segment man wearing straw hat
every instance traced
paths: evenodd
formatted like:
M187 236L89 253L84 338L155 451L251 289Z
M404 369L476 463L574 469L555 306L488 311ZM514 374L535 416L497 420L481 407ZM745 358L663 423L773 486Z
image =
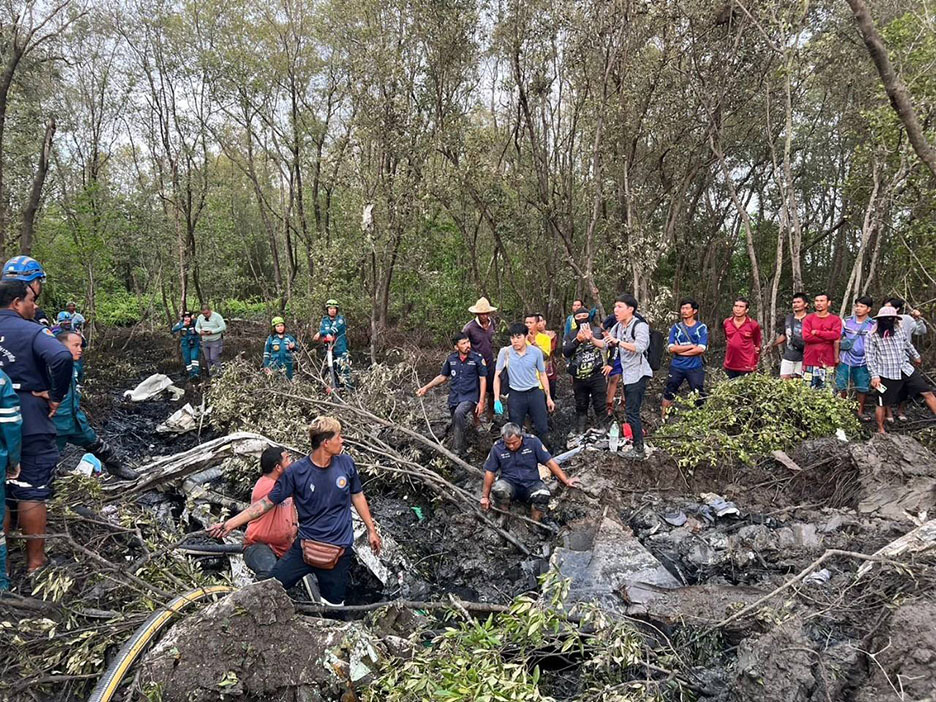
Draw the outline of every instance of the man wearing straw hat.
M883 305L876 316L876 323L867 340L866 355L868 370L871 377L870 385L878 394L875 416L879 433L884 433L885 408L898 404L903 390L908 396L919 392L932 412L936 416L936 397L924 379L922 373L910 363L920 365L921 358L901 324L897 310L889 305Z
M474 305L468 308L469 312L475 315L474 319L467 323L462 330L468 337L471 343L471 350L481 355L487 365L487 389L493 388L493 384L495 368L493 346L494 331L495 326L491 316L498 309L491 305L487 297L480 297ZM489 413L493 413L493 404L494 400L493 393L488 392L487 397Z

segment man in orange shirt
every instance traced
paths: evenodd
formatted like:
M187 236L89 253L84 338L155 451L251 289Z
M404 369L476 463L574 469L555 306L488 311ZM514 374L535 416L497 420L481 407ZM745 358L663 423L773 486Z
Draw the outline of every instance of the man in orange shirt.
M244 542L244 562L255 574L259 581L271 577L271 572L276 563L292 546L296 538L298 518L292 498L288 498L261 517L248 524ZM266 497L272 490L280 476L286 471L293 461L289 452L280 446L270 446L262 453L260 461L262 474L253 489L250 503L254 503Z

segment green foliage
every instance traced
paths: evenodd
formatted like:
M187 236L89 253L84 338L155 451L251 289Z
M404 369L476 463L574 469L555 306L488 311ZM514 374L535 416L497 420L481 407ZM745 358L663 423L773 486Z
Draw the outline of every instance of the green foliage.
M677 661L665 647L656 648L629 622L608 620L597 608L587 607L576 625L563 613L562 604L568 595L569 581L561 579L554 570L541 577L542 595L538 598L524 596L517 598L506 613L491 615L482 620L468 617L449 627L405 662L388 661L379 678L365 691L364 702L409 702L443 700L455 702L548 702L549 673L543 671L538 662L551 655L582 662L578 699L611 701L680 699L685 692L677 681L653 680L644 663L654 661L659 671L662 664Z
M678 397L675 414L678 419L664 426L657 435L667 452L674 456L682 467L693 468L702 464L740 463L751 465L774 450L784 450L807 438L831 436L840 428L851 438L859 432L854 403L838 397L828 390L813 390L805 382L785 381L758 372L732 381L717 384L701 406L696 407L694 396Z

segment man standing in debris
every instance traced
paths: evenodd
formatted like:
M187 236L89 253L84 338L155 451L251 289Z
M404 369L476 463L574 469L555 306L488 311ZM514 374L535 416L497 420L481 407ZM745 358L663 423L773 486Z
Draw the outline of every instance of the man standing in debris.
M210 374L216 369L221 372L221 357L223 350L223 337L226 330L226 322L219 313L212 311L210 304L206 302L201 305L201 313L197 319L195 328L204 343L204 352L207 370Z
M467 452L466 437L468 418L473 415L480 417L486 404L487 380L487 365L481 355L471 349L471 343L466 333L460 332L452 339L455 349L444 362L438 375L427 384L417 390L416 394L421 398L431 389L450 381L448 404L452 420L455 451L459 457L464 458Z
M28 256L21 255L9 259L4 265L2 271L2 280L18 280L23 282L33 291L36 301L35 312L32 320L46 327L51 327L51 322L45 313L38 305L38 300L42 291L46 277L44 270L38 261Z
M339 306L336 299L328 299L325 304L325 314L321 321L319 330L313 337L313 341L321 341L326 344L332 344L332 361L339 384L350 387L351 381L351 368L347 336L347 326L345 318L339 312Z
M893 297L886 301L886 304L895 308L900 319L900 326L913 344L915 337L925 335L928 330L921 313L918 309L911 309L910 314L906 314L904 310L906 303L903 298ZM908 419L904 411L904 402L912 396L905 391L896 405L897 420L905 423ZM893 424L894 418L893 407L886 407L887 421Z
M548 413L556 409L549 392L549 384L545 372L544 356L540 349L527 343L528 330L524 324L516 323L509 328L510 345L501 349L498 356L494 381L494 405L496 414L502 415L504 409L500 399L502 381L500 373L506 368L509 388L509 420L521 426L529 414L536 435L542 438L546 436L548 431Z
M622 455L626 458L641 460L645 459L644 439L640 414L648 380L652 377L652 372L646 353L650 345L650 328L648 323L637 315L638 300L630 294L624 294L616 298L614 309L616 324L612 327L610 336L600 344L602 348L611 347L619 359L622 371L621 378L624 385L625 409L627 421L632 431L633 439L633 447Z
M555 400L557 396L556 393L556 385L558 378L558 373L555 360L555 353L558 347L557 333L546 328L546 321L545 316L541 313L536 313L536 326L537 344L544 353L544 360L546 368L546 375L549 382L550 390L550 396ZM543 349L543 337L548 341L548 347Z
M881 306L876 318L876 325L867 339L866 355L871 387L878 393L875 415L879 433L885 433L885 408L897 405L904 392L909 394L920 393L931 411L936 416L936 397L915 365L920 365L921 358L901 324L897 310L889 305Z
M605 364L605 353L599 344L602 337L601 328L590 321L590 311L582 305L575 313L573 325L563 339L563 355L569 359L568 369L571 376L577 421L576 430L579 434L586 430L589 402L593 406L596 423L600 423L603 418L605 403L606 381L602 371Z
M490 510L492 495L496 508L504 510L508 509L511 501L516 499L529 504L531 509L531 518L535 521L540 521L548 507L550 491L540 477L538 465L543 464L564 486L573 487L580 485L577 478L569 478L546 450L538 438L523 434L519 425L509 422L502 427L500 439L491 449L484 465L485 473L480 504L484 511Z
M8 481L8 500L14 502L21 530L25 535L34 537L45 534L47 517L46 502L52 495L52 482L59 457L56 441L56 428L52 419L69 389L73 370L72 354L56 340L49 329L33 322L36 308L35 289L20 280L5 280L0 284L0 366L8 375L19 398L23 421L20 473L16 479ZM34 572L45 563L44 538L29 538L26 544L28 572ZM5 521L11 521L9 511Z
M783 332L775 340L771 346L778 346L785 343L785 347L782 355L780 370L780 379L789 380L803 377L803 351L805 347L802 332L803 321L808 313L808 299L805 293L799 292L792 297L792 313L785 316Z
M480 297L473 306L468 308L469 312L475 315L474 319L469 322L463 327L462 332L466 334L471 344L471 349L481 355L485 362L488 374L487 378L488 398L489 409L493 410L493 385L495 369L495 362L493 348L493 339L495 326L491 315L498 310L491 305L486 297Z
M827 294L821 293L814 298L814 313L807 315L803 321L803 338L805 346L803 354L803 378L812 388L821 389L827 387L827 381L831 384L832 378L830 377L839 361L839 343L842 336L842 320L836 315L831 314L829 310L831 301Z
M726 353L723 366L728 379L734 379L751 373L756 370L762 345L762 334L760 325L748 316L749 302L745 298L739 297L734 301L732 317L723 321L723 327L727 342Z
M195 320L191 312L185 311L180 320L171 328L171 333L180 335L180 350L189 380L197 380L200 376L200 362L201 340L196 328Z
M867 367L866 350L866 340L874 325L874 320L869 317L874 300L868 296L861 296L854 301L854 314L843 323L842 336L839 344L840 362L836 370L836 387L842 397L846 398L850 386L855 388L859 405L858 414L861 421L869 421L870 417L865 414L866 397L870 387L870 375Z
M0 369L0 523L0 584L0 591L9 591L10 587L6 566L7 551L5 527L6 499L5 481L14 480L18 477L20 467L22 435L21 436L22 419L18 397L8 376Z
M99 458L108 473L123 480L135 480L139 474L125 465L111 446L97 435L80 406L80 383L83 379L78 364L82 357L82 337L74 331L63 331L55 337L69 350L74 362L72 377L68 392L56 412L53 418L57 434L56 443L60 454L68 442L79 447Z
M354 460L343 452L343 440L340 421L332 417L323 416L315 419L310 426L309 434L312 453L289 467L280 477L269 494L226 522L212 526L209 530L211 537L222 538L235 529L263 515L292 496L298 514L299 522L298 537L273 569L272 576L289 589L310 573L316 576L321 596L325 604L337 606L344 602L354 539L353 526L350 509L352 504L367 528L369 545L375 554L380 554L381 540L371 515Z
M669 333L668 350L673 355L662 402L662 417L665 421L668 408L672 406L677 392L684 381L688 382L691 391L697 392L700 401L704 394L704 383L705 373L703 357L708 345L708 328L696 319L699 307L698 303L693 298L685 298L680 303L680 315L681 321L673 325Z
M261 517L248 523L244 541L244 561L259 581L270 577L278 559L283 557L295 542L298 530L298 516L292 498L289 497ZM269 446L262 452L260 460L261 475L254 487L251 496L251 504L255 503L267 497L280 477L294 463L291 454L281 446Z

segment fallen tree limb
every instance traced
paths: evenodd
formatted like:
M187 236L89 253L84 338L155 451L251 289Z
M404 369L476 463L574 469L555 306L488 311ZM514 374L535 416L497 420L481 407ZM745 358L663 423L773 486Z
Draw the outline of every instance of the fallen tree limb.
M705 637L716 630L724 627L756 610L772 598L802 581L818 567L831 558L837 556L869 561L895 564L895 561L877 556L835 549L829 549L793 578L785 582L753 603L743 608L734 614L711 626L701 633L698 638Z
M389 607L403 609L426 610L430 611L461 608L469 612L480 613L504 613L510 610L508 606L489 603L468 602L453 598L449 601L418 601L400 600L388 601L359 605L346 605L342 606L330 605L321 605L306 603L294 603L295 609L301 613L316 614L331 612L364 612L373 611Z
M414 440L464 469L476 477L483 478L483 471L465 461L439 443L432 440L420 433L378 416L360 407L349 403L345 401L335 402L302 396L291 393L273 391L272 394L308 403L316 406L349 411L367 419L383 427L402 434Z

